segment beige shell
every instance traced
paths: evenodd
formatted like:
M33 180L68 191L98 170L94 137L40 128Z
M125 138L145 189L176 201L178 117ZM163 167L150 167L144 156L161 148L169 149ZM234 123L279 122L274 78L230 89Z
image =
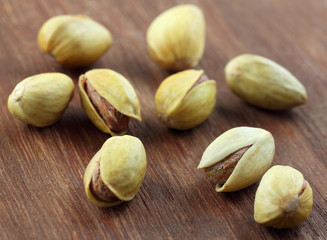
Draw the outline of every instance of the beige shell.
M194 127L206 120L211 113L216 103L216 82L213 80L207 80L199 84L195 84L204 74L203 70L187 70L171 75L162 82L157 91L155 97L155 110L161 121L165 123L172 128L183 130L189 129Z
M129 201L133 199L137 193L145 176L145 172L147 163L145 150L141 141L135 137L126 135L124 136L117 136L109 138L103 145L101 149L97 152L88 165L85 172L84 179L84 185L87 196L91 202L101 207L109 207L114 206L124 201ZM90 186L95 168L96 164L100 161L100 174L104 183L111 191L111 192L117 196L119 200L114 202L107 202L99 200L91 191Z
M205 169L218 163L237 151L245 147L249 147L241 157L224 184L216 184L214 189L218 192L230 192L239 190L249 186L258 180L268 169L274 157L275 147L274 140L270 132L263 129L250 127L236 127L225 132L213 141L206 149L198 166L198 169Z
M110 32L104 26L93 20L89 17L81 15L60 15L51 18L45 22L39 30L38 39L38 45L42 51L49 53L55 57L56 61L63 65L70 67L82 67L90 65L103 55L109 48L112 42L112 38Z
M291 167L277 165L274 166L265 173L260 183L256 193L254 207L254 217L255 221L266 226L280 229L293 227L299 224L309 217L312 209L313 199L312 189L309 184L304 178L301 172Z
M237 95L244 100L256 106L271 110L283 110L291 108L306 102L307 96L305 88L288 70L271 60L257 55L244 54L233 59L225 66L225 75L229 88Z
M66 75L61 73L43 73L26 78L18 84L8 98L8 108L12 115L16 118L31 125L39 127L46 127L58 121L67 107L73 95L74 87L72 79Z
M111 105L121 113L129 117L142 121L141 114L140 104L134 89L130 83L125 77L118 73L112 70L108 69L95 69L87 72L79 78L79 88L81 103L84 110L87 115L92 122L97 128L106 133L113 135L121 135L125 133L125 131L120 133L114 132L108 127L95 108L89 98L85 90L85 78L92 83L93 86L100 95L102 97L108 101Z
M153 20L147 32L147 41L149 53L156 62L162 67L166 69L181 70L196 66L203 54L205 46L205 20L202 12L200 8L191 4L183 4L171 8L165 11Z

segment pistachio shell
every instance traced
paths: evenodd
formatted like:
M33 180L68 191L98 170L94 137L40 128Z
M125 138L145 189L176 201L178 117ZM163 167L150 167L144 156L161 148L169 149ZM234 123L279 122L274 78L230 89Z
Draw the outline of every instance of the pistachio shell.
M189 68L195 66L201 58L203 54L205 46L205 22L203 14L200 8L191 4L183 4L171 8L160 14L151 24L147 32L147 39L148 49L153 59L162 67L166 69L180 70Z
M120 74L112 70L106 69L95 69L87 72L79 78L79 88L81 103L84 110L87 115L96 127L102 131L109 134L114 135L119 135L124 134L124 132L118 133L114 132L108 127L95 108L89 98L85 90L85 81L84 77L88 80L99 94L105 99L116 109L121 113L129 117L142 121L141 116L140 104L134 89L127 79Z
M312 189L309 184L304 178L301 172L289 166L283 166L275 165L265 173L260 183L256 193L254 207L254 217L255 221L266 226L280 229L293 227L299 224L309 217L312 209L313 199Z
M108 207L116 205L124 201L129 201L133 199L137 193L145 176L146 162L146 154L142 142L136 137L126 135L124 136L117 136L109 138L103 145L101 148L92 159L86 169L84 177L84 185L87 196L91 202L101 207ZM90 186L95 168L96 164L100 161L100 174L104 183L120 200L113 202L106 202L98 199L91 191Z
M160 119L170 127L173 128L183 130L193 128L206 120L211 113L216 103L216 82L213 80L206 80L197 85L196 83L203 75L203 70L186 70L181 72L171 75L162 82L157 91L155 97L155 106L156 112Z
M218 163L230 155L245 147L249 147L238 161L232 172L223 185L218 184L214 187L217 192L230 192L242 189L256 182L268 169L273 159L275 149L274 140L271 134L267 131L263 129L250 127L236 127L225 132L213 141L206 149L198 166L198 169L205 169Z
M87 66L94 62L104 54L109 48L112 42L112 38L110 32L102 25L86 16L80 15L60 15L51 18L45 22L39 30L38 39L38 45L42 51L52 54L58 62L65 66L74 67L80 67Z
M61 73L43 73L26 78L18 84L8 98L8 108L12 115L16 118L31 125L39 127L44 127L52 124L59 120L67 107L73 95L74 87L72 79L66 75Z
M271 60L257 55L244 54L233 59L225 66L225 75L229 88L237 95L244 100L256 106L271 110L283 110L291 108L306 102L307 96L305 88L288 70Z

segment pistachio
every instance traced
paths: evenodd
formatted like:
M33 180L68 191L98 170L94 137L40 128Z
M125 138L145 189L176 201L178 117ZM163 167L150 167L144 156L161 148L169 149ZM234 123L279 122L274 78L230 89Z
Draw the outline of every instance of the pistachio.
M171 75L162 82L157 91L155 97L155 110L161 121L168 125L169 127L182 130L193 128L206 120L211 113L216 103L216 82L213 80L209 80L202 70L187 70Z
M254 218L256 222L267 226L279 229L294 227L302 222L309 217L312 209L313 199L312 189L309 184L304 178L301 172L291 167L277 165L274 166L265 173L260 183L255 196L254 209Z
M155 18L148 29L147 34L147 43L149 52L152 58L163 68L173 70L182 70L196 66L203 54L205 46L205 22L203 14L200 8L191 4L183 4L171 8L165 11Z
M44 23L40 29L38 35L38 45L42 51L49 53L55 57L56 61L63 65L70 67L82 67L90 65L102 56L109 48L112 42L112 38L110 33L104 26L87 16L81 15L60 15L51 18Z
M244 100L256 106L271 110L283 110L291 108L306 102L307 96L305 88L288 70L271 60L257 55L244 54L233 59L225 66L225 75L229 88L237 95Z
M274 140L271 134L267 131L263 129L250 127L237 127L227 131L214 140L206 149L198 166L198 169L204 169L207 178L214 187L217 192L230 192L239 190L249 186L258 180L268 169L273 159L275 149Z
M124 136L117 136L109 138L103 145L101 149L97 152L88 165L85 172L84 179L84 185L86 194L90 201L100 207L109 207L114 206L123 202L132 200L137 193L145 176L146 164L146 154L142 142L136 137L126 135Z
M73 95L74 87L72 79L66 75L61 73L44 73L29 77L21 81L15 88L8 98L8 108L11 114L16 118L31 125L39 127L46 127L58 121L67 107Z
M107 69L95 69L87 72L79 77L79 85L81 104L86 114L97 128L106 133L113 135L123 135L127 130L130 118L134 118L141 121L141 112L139 102L134 89L127 79L115 71Z

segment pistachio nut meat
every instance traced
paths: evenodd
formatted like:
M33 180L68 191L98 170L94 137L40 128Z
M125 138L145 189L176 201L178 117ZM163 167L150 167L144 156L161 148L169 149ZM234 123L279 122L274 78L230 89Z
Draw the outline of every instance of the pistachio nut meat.
M213 141L204 152L197 169L203 169L208 180L215 188L216 192L230 192L240 190L249 186L258 180L268 169L274 157L275 147L274 140L270 132L260 128L248 127L236 127L225 132Z
M111 207L119 204L123 202L132 200L137 193L145 176L146 167L147 163L146 158L146 153L142 142L136 137L127 135L123 136L115 136L108 139L92 159L85 170L84 179L84 184L86 195L90 201L100 207Z
M102 131L111 135L123 135L127 130L130 118L133 118L141 121L141 111L139 102L135 90L127 79L119 73L109 69L93 69L80 76L79 81L79 88L81 103L86 114L95 126Z

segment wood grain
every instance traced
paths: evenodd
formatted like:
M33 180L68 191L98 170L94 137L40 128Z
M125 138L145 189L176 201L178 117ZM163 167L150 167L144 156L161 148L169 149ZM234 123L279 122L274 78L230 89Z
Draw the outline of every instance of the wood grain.
M170 74L156 65L150 58L146 48L145 33L152 20L162 11L184 1L176 0L163 1L105 0L92 1L82 0L63 1L59 0L40 1L0 0L0 152L0 239L279 239L327 239L327 192L326 183L327 161L327 86L326 82L327 66L327 2L322 0L278 0L256 1L190 0L204 10L207 24L206 52L196 69L204 69L209 77L216 80L218 89L217 104L209 119L199 126L190 131L176 131L168 129L158 121L154 111L154 94L161 81ZM134 86L141 101L143 122L132 121L129 128L129 134L139 137L144 144L147 152L148 165L145 179L139 192L133 201L108 209L101 209L91 204L86 198L83 187L83 174L88 162L108 137L95 128L84 114L79 102L77 87L68 109L58 123L46 128L35 128L13 119L6 107L7 98L17 83L28 76L44 72L62 72L71 76L76 84L79 75L92 68L110 68L126 76ZM256 224L253 218L253 202L258 183L239 192L218 194L196 169L203 152L210 142L229 128L243 125L259 127L269 130L274 136L276 143L276 152L273 164L290 165L301 171L312 187L314 195L314 203L311 215L305 222L294 228L285 230L276 230ZM257 109L243 102L230 92L225 82L223 70L229 59L241 53L252 53L262 55L274 60L289 69L306 87L309 98L306 105L284 112L273 112ZM101 59L88 68L73 70L63 68L50 57L39 51L36 40L38 30L44 21L53 15L78 13L89 15L109 28L114 38L113 46Z

